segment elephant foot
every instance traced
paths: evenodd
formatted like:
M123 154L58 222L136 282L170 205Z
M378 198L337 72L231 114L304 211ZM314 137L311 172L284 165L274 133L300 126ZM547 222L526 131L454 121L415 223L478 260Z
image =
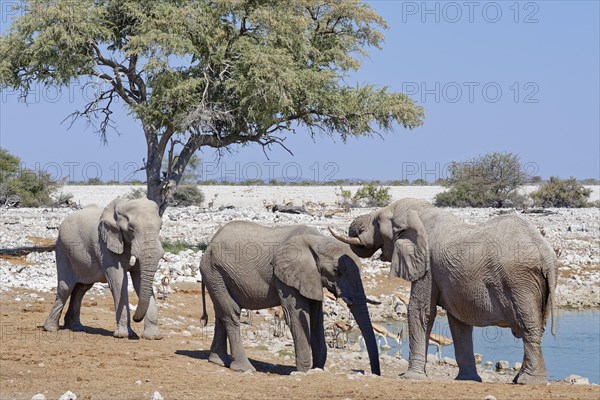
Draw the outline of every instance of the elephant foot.
M513 378L513 383L518 384L547 384L546 374L532 375L522 370Z
M471 381L482 382L482 380L480 376L476 373L464 373L460 372L456 377L455 380L462 381Z
M423 372L415 371L413 370L409 370L405 373L400 375L400 377L404 379L419 380L425 380L427 379L427 375Z
M85 330L85 327L79 322L65 322L64 328L73 331L77 332L81 332Z
M231 363L230 357L226 354L222 355L219 355L218 353L211 352L208 359L211 362L224 367L229 367Z
M142 333L142 338L148 340L159 340L163 338L163 337L159 330L157 329L156 329L148 331L144 330L143 335Z
M250 371L255 372L256 370L250 363L249 361L239 361L233 360L230 365L230 369L235 370L233 371L245 372Z
M162 334L158 333L154 334L149 334L143 333L142 336L143 339L150 340L159 340L163 339L163 338Z
M139 337L133 330L127 329L117 328L113 333L113 337L118 338L120 338L139 339Z
M56 323L49 322L45 322L43 326L43 329L46 331L54 332L59 330L59 325Z

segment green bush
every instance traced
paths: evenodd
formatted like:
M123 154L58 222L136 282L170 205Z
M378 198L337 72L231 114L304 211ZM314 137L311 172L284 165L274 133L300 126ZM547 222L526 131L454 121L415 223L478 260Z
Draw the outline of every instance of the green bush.
M350 190L346 190L341 187L339 188L339 192L335 192L338 198L338 205L345 208L358 207L385 207L391 202L391 195L389 194L390 188L377 186L374 182L361 187L360 187L354 195L352 195Z
M450 189L435 196L435 206L448 207L523 207L526 203L526 196L519 194L518 190L527 180L527 175L523 170L518 156L511 153L495 153L484 155L465 162L454 162L449 167L449 176L443 184Z
M191 244L180 240L171 242L167 240L162 242L162 246L164 251L169 253L176 254L189 249L195 252L203 251L207 248L207 244L203 243L195 244Z
M86 183L86 185L103 185L103 184L102 180L96 177L97 178L89 178Z
M588 202L592 190L585 187L572 177L571 178L562 180L558 177L551 177L549 181L541 185L538 190L534 191L530 195L536 206L545 207L578 208L590 205Z
M5 149L0 149L0 195L3 199L16 196L21 200L17 204L22 207L35 207L50 206L54 203L51 197L52 192L62 185L54 180L49 173L43 172L36 172L30 169L20 168L20 159L12 155Z
M352 199L355 204L363 203L367 206L372 207L385 207L390 203L391 199L391 195L389 194L390 188L377 186L373 182L358 189Z
M173 197L172 205L182 207L195 205L196 206L200 206L204 201L205 197L203 192L195 185L181 185L177 187L176 192Z
M336 189L336 196L338 197L337 202L338 206L345 208L348 208L353 207L352 198L352 194L350 190L346 190L342 187L340 186L338 192Z

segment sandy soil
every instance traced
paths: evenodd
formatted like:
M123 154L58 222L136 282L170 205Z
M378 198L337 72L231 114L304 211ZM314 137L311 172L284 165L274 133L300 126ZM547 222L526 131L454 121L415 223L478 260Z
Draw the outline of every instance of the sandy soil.
M363 373L359 369L369 369L366 355L357 369L336 366L314 374L294 374L293 356L275 357L263 346L246 346L248 355L258 371L252 374L237 373L207 362L207 356L211 338L210 327L199 329L200 293L198 284L182 283L166 300L159 302L164 339L157 341L116 339L111 336L114 323L112 299L108 294L87 295L82 310L82 322L88 327L85 332L60 331L55 333L45 332L40 329L53 299L53 294L40 294L24 289L14 289L3 292L0 307L1 324L0 399L29 399L38 392L50 399L57 398L68 390L74 392L78 399L150 399L156 390L166 399L221 399L225 398L258 399L302 398L365 399L405 398L409 399L458 398L483 399L489 394L501 399L599 399L600 386L577 386L560 383L526 387L503 383L475 383L433 380L425 382L406 381L399 378L397 369L383 367L381 378ZM258 315L249 326L244 324L243 330L251 330L260 323ZM335 359L337 350L329 351L329 359ZM138 333L142 326L133 326Z

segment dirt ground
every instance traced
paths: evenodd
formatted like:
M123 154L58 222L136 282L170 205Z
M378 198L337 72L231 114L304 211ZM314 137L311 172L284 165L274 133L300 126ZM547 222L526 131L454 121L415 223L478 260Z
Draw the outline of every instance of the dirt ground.
M276 357L263 346L247 347L247 353L258 372L251 374L237 373L207 362L211 333L198 327L201 307L199 285L182 284L160 304L160 315L164 339L156 341L112 338L114 319L112 298L106 290L104 294L87 293L82 310L82 323L88 327L85 332L58 331L53 333L42 331L39 327L44 321L53 301L54 293L35 293L21 288L1 292L0 315L1 320L0 399L29 399L38 392L50 399L56 399L68 390L74 392L78 399L150 399L156 390L166 399L221 399L228 398L249 399L314 398L351 399L411 399L458 398L483 399L489 394L501 399L600 399L600 388L596 386L577 386L553 383L545 386L519 386L508 384L443 381L412 382L400 379L397 371L383 369L381 378L337 365L320 373L308 374L291 374L295 370L293 357ZM368 361L365 355L364 368L368 371ZM140 334L142 326L133 326Z

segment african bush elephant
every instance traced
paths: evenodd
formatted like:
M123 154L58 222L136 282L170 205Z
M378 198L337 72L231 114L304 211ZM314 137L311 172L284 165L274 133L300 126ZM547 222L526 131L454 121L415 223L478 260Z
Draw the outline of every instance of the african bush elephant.
M140 298L133 319L136 323L144 319L144 329L142 337L148 339L159 339L158 316L152 285L154 276L160 259L164 253L158 236L162 223L156 203L146 199L129 200L122 198L116 198L103 209L96 206L90 206L68 215L60 225L56 248L56 257L58 282L56 300L44 325L45 330L54 331L58 329L60 316L66 301L70 297L69 307L65 316L65 329L81 330L80 313L82 298L95 282L108 282L114 299L117 327L114 333L114 337L124 337L135 336L130 325L127 270L130 273L134 289Z
M491 326L510 327L514 336L524 339L524 356L522 367L514 379L515 383L542 383L546 381L546 370L541 349L541 341L549 311L553 316L552 331L554 335L554 297L557 275L557 259L554 251L534 226L515 215L504 215L477 226L464 223L452 214L434 207L426 200L404 199L371 213L357 217L350 225L348 236L332 233L339 239L348 244L359 257L370 257L380 248L382 261L391 261L391 273L412 282L411 294L408 308L410 357L408 370L404 377L414 379L424 379L428 339L435 317L437 304L447 310L459 371L456 379L481 381L476 370L473 349L472 326Z
M240 331L240 316L241 308L253 310L274 307L282 304L285 318L293 337L297 369L304 372L311 368L324 368L327 352L323 322L323 286L346 302L366 340L372 374L380 374L380 368L376 342L371 326L366 299L360 276L360 260L354 255L349 247L330 237L320 234L318 230L302 225L279 227L268 227L245 221L233 221L222 227L212 239L201 260L200 269L202 275L203 319L205 325L207 320L205 296L205 285L209 292L215 309L215 329L209 361L240 371L254 370L243 349ZM231 358L227 353L227 338L231 349Z

